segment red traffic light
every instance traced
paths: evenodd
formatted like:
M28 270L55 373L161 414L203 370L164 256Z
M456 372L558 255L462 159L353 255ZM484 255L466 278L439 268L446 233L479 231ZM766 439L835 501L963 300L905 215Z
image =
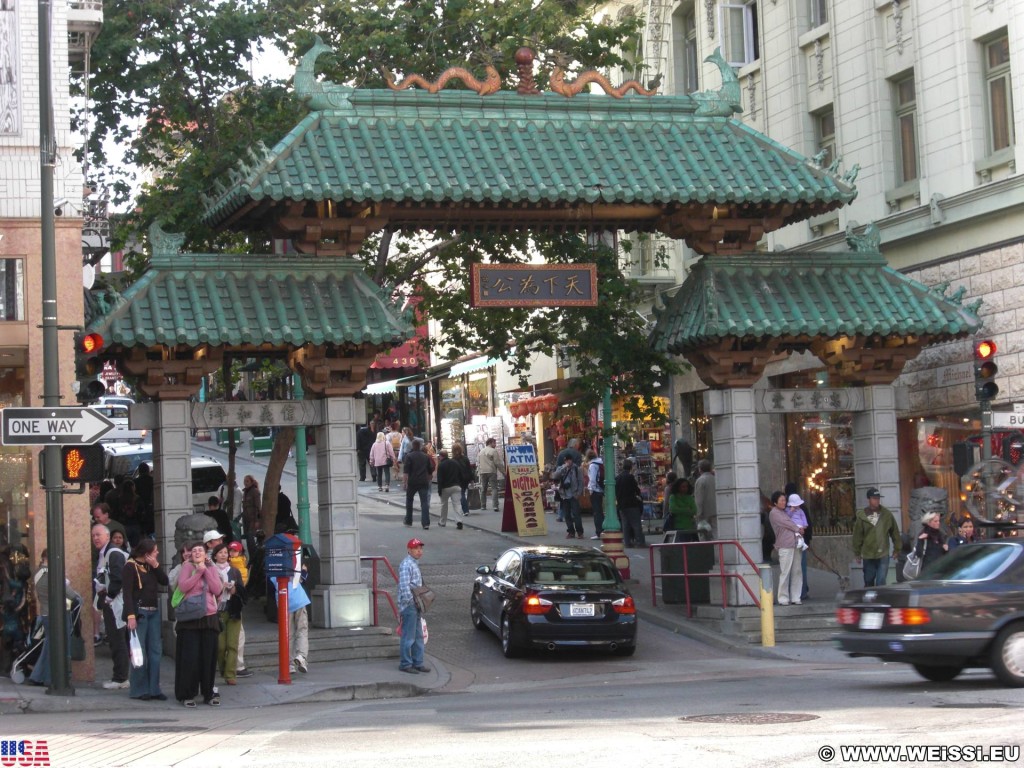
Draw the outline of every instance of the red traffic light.
M994 356L997 351L997 346L993 341L989 340L975 341L974 350L974 355L977 360L987 360Z
M89 354L97 352L103 348L104 340L100 334L96 333L83 334L79 339L79 343L80 351Z

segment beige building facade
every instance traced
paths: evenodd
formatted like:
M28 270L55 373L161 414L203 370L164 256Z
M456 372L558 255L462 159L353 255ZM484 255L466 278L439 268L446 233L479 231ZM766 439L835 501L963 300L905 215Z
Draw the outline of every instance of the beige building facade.
M648 81L661 73L666 93L712 90L720 85L717 69L703 60L717 47L734 67L741 84L744 111L738 118L786 146L844 171L857 166L858 199L844 208L765 236L759 247L773 251L844 252L847 229L860 234L869 223L877 226L888 265L936 290L948 283L947 296L961 291L965 307L979 300L985 336L998 344L998 411L1024 398L1024 331L1024 180L1018 172L1016 140L1024 128L1024 5L1010 0L939 0L927 3L890 0L856 3L831 0L649 0L632 4L608 4L602 14L641 13L645 31L634 53L635 67L618 75ZM973 388L973 343L969 340L926 348L896 381L900 465L898 497L884 500L907 520L912 490L928 486L946 491L951 514L960 511L959 485L953 465L953 446L980 434L980 411ZM852 415L759 416L760 485L764 494L796 481L837 534L843 532L865 500L856 496ZM711 451L702 381L693 373L676 378L669 387L675 434L688 438L700 454ZM649 257L654 244L632 250L629 274L650 285L652 305L676 289L698 257L682 243L658 241L673 257L660 268ZM771 362L759 387L827 387L815 358L791 355Z
M0 84L0 407L41 406L43 393L41 185L40 150L40 76L37 4L26 0L10 0L0 6L0 47L6 78ZM83 20L97 29L102 16L101 2L52 3L52 98L57 161L54 171L54 195L58 322L62 326L81 326L83 319L82 221L83 172L72 152L81 139L72 132L68 52L83 42L74 25ZM39 477L40 447L1 446L0 455L0 544L26 548L34 571L46 542L47 505ZM91 565L87 495L66 495L63 500L66 570L78 592L91 596ZM60 390L64 406L76 404L71 385L75 378L72 330L60 331ZM92 677L91 646L88 642L89 661L75 665L75 678ZM91 611L83 611L88 632L92 629Z

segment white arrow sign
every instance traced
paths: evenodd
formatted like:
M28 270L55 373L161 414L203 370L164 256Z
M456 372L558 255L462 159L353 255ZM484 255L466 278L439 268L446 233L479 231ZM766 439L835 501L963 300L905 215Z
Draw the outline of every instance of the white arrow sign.
M2 443L9 445L93 444L105 434L114 428L115 424L100 413L84 407L27 408L10 407L2 409Z

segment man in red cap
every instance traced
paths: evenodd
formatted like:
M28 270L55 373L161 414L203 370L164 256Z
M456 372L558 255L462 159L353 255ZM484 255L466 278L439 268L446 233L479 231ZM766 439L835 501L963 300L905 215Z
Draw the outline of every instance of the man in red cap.
M423 585L421 572L418 563L422 555L424 543L415 537L407 542L408 554L400 564L398 576L398 606L401 624L400 659L400 671L412 674L431 672L424 664L424 641L421 618L413 596L412 589Z

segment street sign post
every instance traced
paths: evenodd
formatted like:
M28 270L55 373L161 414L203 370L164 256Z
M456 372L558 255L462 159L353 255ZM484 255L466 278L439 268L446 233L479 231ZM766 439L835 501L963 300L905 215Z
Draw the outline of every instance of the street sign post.
M100 413L85 407L54 407L50 408L18 407L7 407L2 410L2 435L0 439L4 445L60 445L71 444L86 445L94 443L115 427L114 423Z

